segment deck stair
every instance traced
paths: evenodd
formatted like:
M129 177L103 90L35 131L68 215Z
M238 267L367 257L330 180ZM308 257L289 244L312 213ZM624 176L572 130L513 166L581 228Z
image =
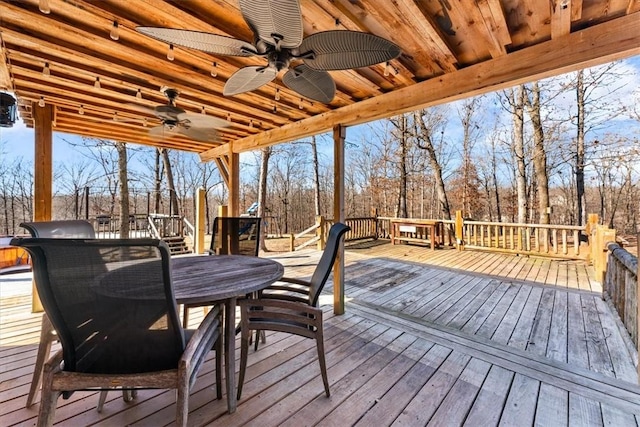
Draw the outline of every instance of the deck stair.
M170 237L163 237L162 240L166 242L169 247L171 255L188 254L193 252L187 245L185 241L185 237L181 236L172 236Z

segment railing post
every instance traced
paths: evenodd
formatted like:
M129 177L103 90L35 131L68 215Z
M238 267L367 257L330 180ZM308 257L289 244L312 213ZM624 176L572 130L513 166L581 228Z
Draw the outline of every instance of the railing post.
M455 212L456 217L455 218L455 234L456 242L458 250L463 250L464 246L463 225L464 227L462 212L460 209Z
M229 242L228 238L224 237L229 235L228 231L226 228L227 226L225 222L222 222L218 225L222 228L218 230L221 237L220 242L221 246L220 249L220 253L230 253L229 248ZM220 205L218 208L218 217L228 217L228 205Z
M320 215L315 217L317 227L316 232L316 234L318 238L317 249L320 251L324 250L325 244L325 221L324 216Z
M292 252L295 250L295 236L292 232L289 236L289 251Z
M588 239L588 243L589 247L588 249L589 257L588 261L590 261L593 265L597 252L597 251L594 239L595 237L595 231L597 227L599 220L598 214L588 214L587 224L585 224L585 233Z
M204 187L198 187L196 195L196 217L194 235L194 252L197 254L203 254L205 250L205 246L204 242L205 238L205 201L206 193Z
M374 240L377 240L379 236L378 214L378 212L377 208L371 208L371 216L373 219L374 227L374 231L373 236L374 234Z
M606 226L598 225L596 229L595 249L596 253L594 260L595 280L603 284L604 278L604 273L606 272L608 257L608 250L606 246L608 242L615 242L616 230L614 229L610 229Z

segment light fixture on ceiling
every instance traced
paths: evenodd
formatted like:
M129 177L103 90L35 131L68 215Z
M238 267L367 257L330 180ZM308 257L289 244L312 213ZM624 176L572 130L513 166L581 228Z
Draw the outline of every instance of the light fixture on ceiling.
M84 115L84 109L82 104L81 103L78 110L78 114L80 115Z
M45 103L44 96L41 96L38 102L38 106L41 107L45 107Z
M276 88L275 93L275 101L279 101L280 99L280 89L278 88Z
M113 24L110 31L110 38L115 41L119 40L119 25L117 21L113 21Z
M136 94L136 98L138 99L142 99L142 93L140 88L139 87Z
M96 77L94 84L94 88L98 89L102 88L101 87L100 77Z
M206 115L206 111L205 106L202 106L201 109L201 113L202 115Z
M113 121L118 121L118 112L116 111L114 111L113 115L112 119L113 117Z
M227 120L228 122L232 122L231 115L230 113L227 113Z
M42 72L43 76L48 77L50 76L50 67L48 62L45 62L43 68Z
M301 111L304 107L303 106L303 98L300 98L298 106L298 107Z
M173 44L169 44L169 48L167 54L167 58L169 61L173 61L175 58L174 52L174 48Z
M252 129L253 129L254 125L253 126L253 121L254 120L250 119L249 124L249 128Z
M217 62L213 62L212 64L211 75L213 78L217 77Z
M45 14L49 14L51 12L49 4L49 0L39 0L39 11Z
M388 77L390 73L390 67L391 67L389 62L387 61L385 65L383 76Z

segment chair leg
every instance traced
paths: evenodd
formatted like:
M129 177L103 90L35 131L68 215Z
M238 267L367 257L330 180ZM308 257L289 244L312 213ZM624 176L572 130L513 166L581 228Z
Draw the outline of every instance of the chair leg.
M241 357L240 364L239 377L237 387L237 400L239 401L241 398L242 389L244 380L247 363L249 343L252 331L247 328L242 327L241 335Z
M108 392L108 390L104 389L106 390L101 390L97 407L97 412L100 413L102 412L104 404L106 400Z
M322 326L320 326L316 333L316 341L318 353L318 358L323 382L326 396L330 397L329 383L328 383L326 363L325 359L324 344Z
M44 364L48 358L51 350L52 343L56 338L52 324L45 313L42 317L40 340L32 379L26 405L27 408L33 405L35 398L40 386Z
M53 390L53 377L54 375L50 367L48 370L46 364L43 376L43 385L39 413L37 423L37 427L47 427L53 425L58 398L62 391Z
M224 354L223 345L223 339L224 333L223 324L222 320L224 316L221 313L220 320L219 331L219 335L215 345L216 359L216 396L218 400L222 398L222 383L223 361ZM220 310L224 310L224 305L220 304Z
M184 384L179 384L177 389L176 412L176 425L179 426L184 427L187 425L188 413L188 408L189 390L188 381Z

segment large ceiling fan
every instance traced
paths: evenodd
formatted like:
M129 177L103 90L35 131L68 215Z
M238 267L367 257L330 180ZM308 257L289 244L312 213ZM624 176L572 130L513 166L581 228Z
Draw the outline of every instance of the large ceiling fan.
M225 120L199 113L188 112L181 108L176 106L175 101L179 94L178 90L166 87L162 87L161 91L168 99L167 105L160 105L153 108L137 104L126 104L131 108L141 112L153 115L161 121L160 125L150 128L149 133L154 137L161 138L179 134L195 140L207 142L219 141L219 134L215 129L229 126L229 122Z
M153 27L136 27L138 32L168 43L204 51L218 55L237 56L259 56L267 59L267 66L247 66L236 71L225 84L223 94L229 96L254 90L274 80L280 70L288 69L282 80L287 87L308 98L329 104L335 95L335 82L326 70L342 70L369 66L394 59L400 55L400 48L395 44L383 38L367 33L343 30L319 32L303 39L303 26L299 0L239 0L241 13L254 34L253 44L233 38L209 33L180 29Z

